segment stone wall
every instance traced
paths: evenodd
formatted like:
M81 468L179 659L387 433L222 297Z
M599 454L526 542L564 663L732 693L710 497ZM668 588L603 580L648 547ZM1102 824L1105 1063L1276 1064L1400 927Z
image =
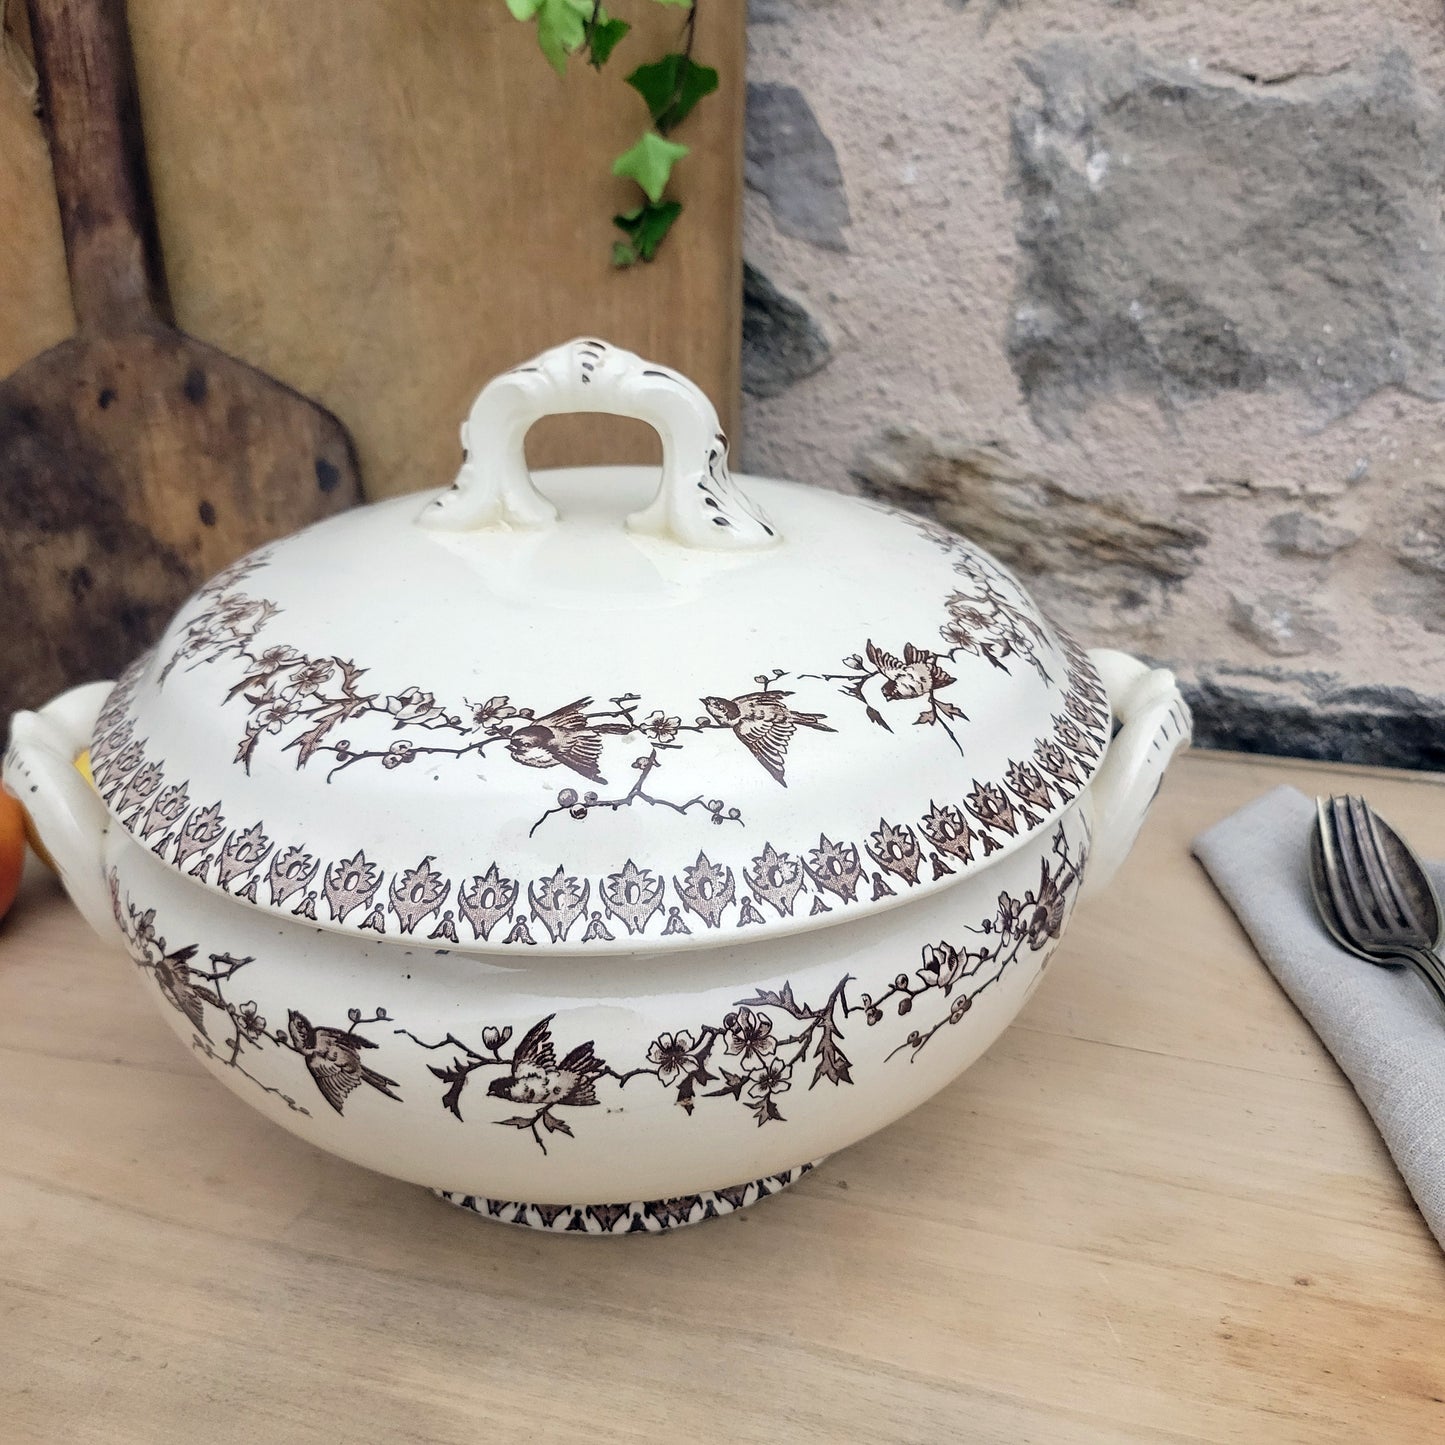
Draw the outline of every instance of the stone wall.
M750 9L744 463L751 469L895 499L967 532L1027 576L1043 603L1084 638L1170 662L1188 682L1205 743L1362 761L1445 767L1445 219L1445 12L1437 0L1258 0L1221 6L1183 0L756 0Z

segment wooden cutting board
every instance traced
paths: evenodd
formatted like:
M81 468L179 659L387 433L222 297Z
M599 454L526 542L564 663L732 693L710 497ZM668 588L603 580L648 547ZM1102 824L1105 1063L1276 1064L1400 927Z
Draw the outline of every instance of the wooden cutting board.
M180 601L216 570L255 546L359 501L360 489L352 443L334 416L275 380L174 328L148 181L122 0L31 0L30 13L78 334L30 361L0 385L0 581L12 606L0 654L0 712L38 704L65 687L116 672L157 637Z
M577 63L559 80L501 0L351 0L302 6L288 0L197 6L191 0L131 0L130 15L146 136L172 295L181 325L318 398L341 417L356 440L369 496L449 483L458 459L457 427L482 383L498 371L575 334L598 334L689 374L709 393L736 438L740 294L740 226L746 7L738 0L701 5L695 55L721 72L721 91L702 102L675 137L693 148L675 174L685 211L657 262L619 274L610 268L611 218L632 192L610 174L610 161L642 133L646 110L621 77L676 39L683 12L645 0L617 0L607 8L637 23L601 75ZM0 215L21 217L15 232L0 233L0 375L72 330L44 138L8 71L0 67ZM656 455L654 438L640 424L548 419L528 442L534 462L637 460Z

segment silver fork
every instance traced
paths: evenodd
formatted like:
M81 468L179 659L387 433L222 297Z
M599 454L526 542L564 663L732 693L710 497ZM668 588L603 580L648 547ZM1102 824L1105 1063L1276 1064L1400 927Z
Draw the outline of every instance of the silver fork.
M1445 1009L1445 961L1440 958L1443 913L1429 877L1410 849L1360 797L1317 799L1317 816L1311 839L1311 884L1317 908L1329 932L1344 948L1383 967L1403 962L1413 968Z

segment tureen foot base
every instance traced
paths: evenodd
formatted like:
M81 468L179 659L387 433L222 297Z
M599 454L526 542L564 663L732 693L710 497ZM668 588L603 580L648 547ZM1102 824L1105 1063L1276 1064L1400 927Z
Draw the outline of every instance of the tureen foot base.
M563 1233L610 1235L663 1232L735 1212L777 1193L803 1177L820 1163L821 1159L752 1181L687 1196L622 1204L565 1205L504 1201L439 1189L431 1191L446 1202L485 1219L519 1227Z

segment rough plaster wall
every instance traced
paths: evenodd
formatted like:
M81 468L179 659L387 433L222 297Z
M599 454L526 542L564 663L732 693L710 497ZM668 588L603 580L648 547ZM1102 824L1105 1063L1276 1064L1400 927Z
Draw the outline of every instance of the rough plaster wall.
M1440 212L1445 136L1445 15L1437 0L1293 0L1228 5L1140 0L752 0L745 357L745 463L755 470L899 498L971 533L1031 576L1040 599L1084 637L1171 662L1190 682L1207 742L1359 759L1445 766L1445 405L1445 223Z

